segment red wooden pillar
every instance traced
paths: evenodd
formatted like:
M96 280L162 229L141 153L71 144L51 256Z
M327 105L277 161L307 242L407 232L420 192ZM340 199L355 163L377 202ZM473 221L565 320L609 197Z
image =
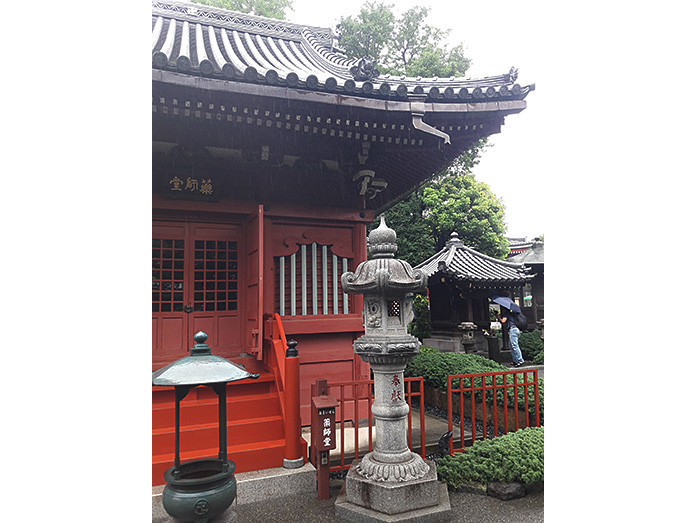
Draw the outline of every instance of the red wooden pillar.
M286 441L285 450L285 457L283 463L284 468L301 468L305 462L301 452L300 384L299 367L299 360L296 340L288 340L287 347L286 356L284 360L285 372L285 410L286 418L285 437Z

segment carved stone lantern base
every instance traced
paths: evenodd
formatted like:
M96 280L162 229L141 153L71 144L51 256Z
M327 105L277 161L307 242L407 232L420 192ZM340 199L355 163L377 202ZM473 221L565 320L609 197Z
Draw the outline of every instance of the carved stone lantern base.
M354 463L347 474L346 483L335 504L335 515L343 520L361 522L393 522L391 521L432 523L449 520L451 508L446 484L438 482L435 462L421 461L427 468L426 474L419 479L406 482L392 481L378 481L367 479L358 472L359 463Z

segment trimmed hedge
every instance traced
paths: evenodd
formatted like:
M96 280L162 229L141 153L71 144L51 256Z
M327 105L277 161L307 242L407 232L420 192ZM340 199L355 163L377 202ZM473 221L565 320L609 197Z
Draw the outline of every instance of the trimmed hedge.
M439 459L437 468L439 479L446 481L452 488L459 488L467 483L516 482L527 484L537 483L544 480L544 427L529 427L494 438L477 441L463 453L458 453L454 456L446 456Z
M537 353L532 361L533 364L538 365L544 365L544 350L541 350L541 351Z
M462 374L505 371L509 369L503 365L482 356L471 354L447 352L441 352L436 349L428 347L422 347L415 359L406 366L405 376L423 376L425 383L445 392L447 388L447 374Z
M524 359L528 361L534 361L534 360L538 353L542 351L544 347L543 340L540 338L541 334L541 330L534 330L530 332L521 332L519 339L519 345Z
M442 352L429 347L422 347L420 353L406 367L404 375L408 377L415 377L422 376L425 383L443 392L447 391L447 375L483 373L506 371L511 369L494 361L478 355L461 353ZM544 423L544 379L538 379L538 388L540 407L540 424ZM528 386L528 411L532 417L535 411L534 394L534 386ZM516 401L515 393L512 388L507 390L506 405L514 405ZM519 388L517 402L520 407L525 408L525 396ZM502 406L504 390L497 390L497 404ZM493 391L487 390L487 404L493 404ZM482 391L475 391L475 401L479 403L482 399ZM486 377L485 384L489 386L493 384L493 377ZM503 385L503 376L498 376L497 385ZM475 380L475 386L481 386L481 377ZM471 386L467 378L462 385ZM507 377L506 383L511 385L512 379ZM470 393L464 393L464 398L470 398ZM453 385L458 386L457 380L453 380Z

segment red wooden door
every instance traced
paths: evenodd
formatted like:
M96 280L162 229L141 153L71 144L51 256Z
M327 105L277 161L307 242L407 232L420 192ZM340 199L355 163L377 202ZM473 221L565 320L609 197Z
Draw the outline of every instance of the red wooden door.
M247 303L246 308L246 325L245 329L247 334L246 341L249 353L253 354L259 361L262 357L262 342L263 298L264 284L263 280L264 268L264 227L263 206L259 205L257 211L248 215L246 224L247 232L246 259L246 275L245 279Z
M241 316L239 312L242 300L238 286L238 274L242 274L239 265L238 250L241 246L241 231L237 225L200 223L153 222L152 257L153 367L156 368L186 355L193 342L193 335L201 329L209 336L207 342L218 356L236 357L242 348Z

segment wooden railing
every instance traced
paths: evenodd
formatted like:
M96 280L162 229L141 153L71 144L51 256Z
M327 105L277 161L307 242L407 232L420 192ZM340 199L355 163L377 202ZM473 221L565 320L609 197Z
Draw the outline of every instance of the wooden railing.
M339 404L336 410L336 450L329 453L333 463L330 467L331 472L349 469L353 460L368 452L372 451L373 445L373 418L371 408L374 400L373 387L373 380L361 380L331 383L327 384L328 393L336 399ZM404 377L404 398L409 408L407 437L409 448L414 452L425 458L425 435L424 386L423 377ZM411 416L412 398L419 398L419 410L420 440L417 444L412 441L412 421ZM311 396L316 396L316 384L311 384ZM310 461L314 464L314 449L310 448ZM364 439L360 437L361 428L365 432ZM352 449L347 449L348 443L352 443ZM363 420L366 427L361 426Z
M484 440L488 437L487 423L493 424L493 436L499 436L499 428L503 434L530 426L540 427L539 381L537 369L482 373L447 375L447 405L448 429L453 431L454 401L459 408L460 445L454 448L454 437L450 441L450 452L462 452L465 448L465 416L471 419L471 444L477 439L476 420L481 420L483 424L481 435ZM523 412L519 411L519 393L523 398ZM530 392L534 406L534 417L530 411ZM508 391L513 391L513 399L509 402ZM477 394L482 397L477 401Z
M274 372L276 386L279 396L282 417L284 424L286 444L285 460L293 462L303 458L301 429L300 406L300 398L299 357L288 355L294 350L297 343L292 340L287 340L279 314L274 314L273 318L268 323L268 341L271 346L268 362Z

